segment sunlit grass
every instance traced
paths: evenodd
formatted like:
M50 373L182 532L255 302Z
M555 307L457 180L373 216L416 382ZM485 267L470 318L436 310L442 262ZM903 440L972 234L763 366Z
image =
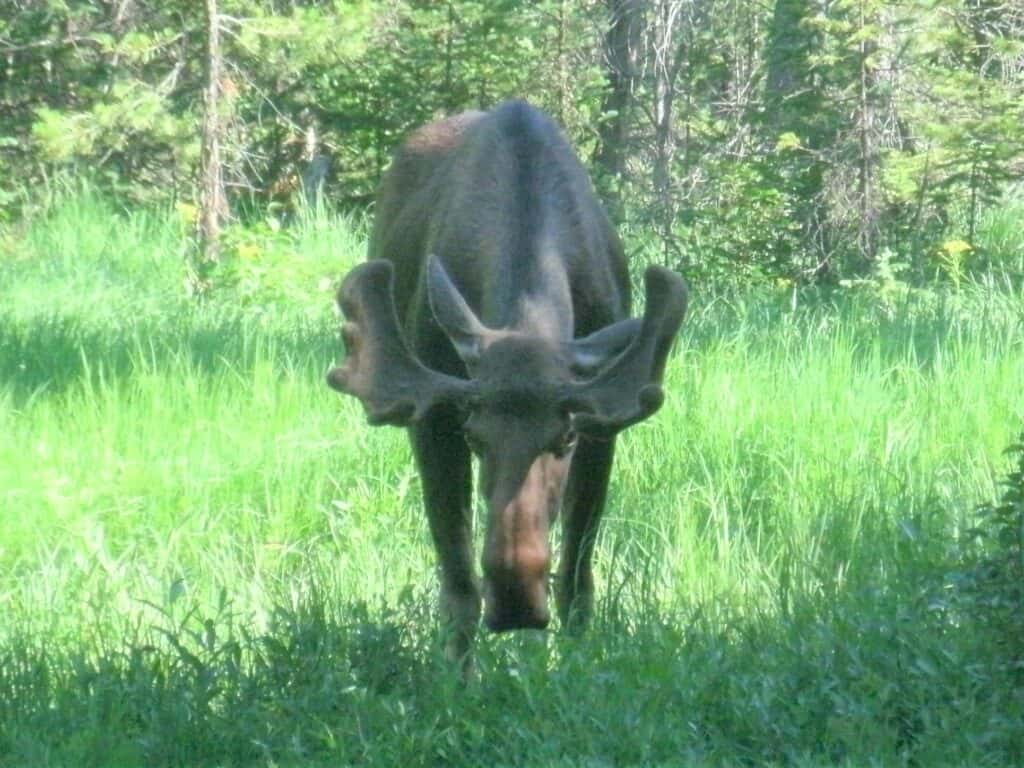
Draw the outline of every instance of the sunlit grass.
M179 236L172 215L115 214L98 201L79 201L20 233L18 254L0 265L0 765L309 765L366 764L723 765L1003 764L1021 749L1022 701L985 655L984 629L961 626L946 604L954 559L977 504L994 497L1006 447L1024 417L1024 306L1019 295L971 289L921 298L896 309L855 294L780 301L771 296L710 297L693 285L694 308L668 370L665 408L622 437L598 553L599 611L596 626L583 639L548 634L480 638L480 682L463 689L441 659L432 609L433 558L405 436L400 430L366 428L359 405L327 390L322 378L337 351L329 283L360 257L361 234L342 221L302 221L288 234L260 242L269 265L299 253L303 266L260 285L225 282L200 303L184 295Z

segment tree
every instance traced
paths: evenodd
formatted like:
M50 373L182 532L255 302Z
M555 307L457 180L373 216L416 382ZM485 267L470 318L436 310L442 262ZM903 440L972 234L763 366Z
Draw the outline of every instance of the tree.
M820 64L825 36L816 21L825 18L814 0L776 0L767 36L766 71L763 119L764 141L775 150L762 164L765 177L785 199L784 209L793 216L799 228L799 241L785 240L777 259L795 264L800 272L819 275L830 272L834 245L828 225L828 212L824 192L830 144L835 134L837 119L828 101ZM810 257L809 263L800 257L806 251Z
M633 121L634 103L640 69L639 61L641 33L644 22L644 3L639 0L605 0L609 18L603 40L602 63L607 85L602 99L597 148L594 155L594 163L609 179L620 180L625 171L626 152L629 148L629 135Z
M206 0L206 33L207 37L206 80L204 95L202 135L202 188L198 226L202 260L206 264L216 263L219 259L219 241L221 226L229 213L224 191L221 149L223 126L220 113L223 107L221 74L222 66L220 39L221 31L217 0Z
M973 250L981 218L1024 168L1024 6L992 0L771 0L608 0L516 2L512 0L218 0L220 75L210 79L208 6L185 0L9 0L0 19L0 163L0 216L13 216L22 190L62 174L87 175L93 183L132 203L177 198L241 218L327 186L329 201L346 206L367 204L393 149L411 128L447 113L490 106L507 97L523 97L554 114L594 167L594 178L625 231L643 229L650 257L718 277L828 279L871 271L884 250L922 267L946 238L965 240ZM219 153L221 195L212 170Z

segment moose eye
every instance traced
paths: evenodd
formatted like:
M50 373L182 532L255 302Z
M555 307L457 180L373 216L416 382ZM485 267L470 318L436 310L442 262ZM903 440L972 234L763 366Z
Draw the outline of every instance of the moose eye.
M549 452L558 458L562 458L568 454L575 448L578 441L578 435L575 430L569 429L558 438L549 448Z

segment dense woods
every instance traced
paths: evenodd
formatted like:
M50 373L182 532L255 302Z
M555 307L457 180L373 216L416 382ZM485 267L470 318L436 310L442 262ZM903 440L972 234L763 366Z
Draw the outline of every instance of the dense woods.
M227 202L235 217L325 186L332 205L366 204L396 142L412 127L443 113L490 106L511 95L528 98L556 116L580 148L621 225L657 235L654 256L687 270L804 279L862 275L894 260L922 274L940 264L1003 258L978 240L979 222L1024 168L1024 5L996 0L771 0L612 0L515 2L382 0L210 0L8 0L0 17L0 139L3 215L14 216L25 190L63 173L86 174L117 193L142 202L170 197L197 204L211 194L208 175L202 176L203 126L216 132Z

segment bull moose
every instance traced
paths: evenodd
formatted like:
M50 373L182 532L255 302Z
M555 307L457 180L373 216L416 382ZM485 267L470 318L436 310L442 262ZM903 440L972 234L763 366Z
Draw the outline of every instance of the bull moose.
M407 426L422 483L425 508L440 567L442 615L449 628L447 655L467 660L483 603L485 624L494 631L545 627L549 621L547 599L551 554L548 531L561 508L563 533L555 596L562 626L581 627L593 610L592 553L608 487L616 433L652 415L663 402L661 383L666 359L686 311L686 286L675 272L653 265L645 273L646 302L643 318L630 318L630 283L623 248L575 153L551 119L523 101L509 101L486 113L469 112L429 124L415 131L398 150L380 186L368 261L350 271L337 294L347 359L327 375L330 387L360 399L370 424ZM480 491L486 502L482 592L473 563L471 453L480 459Z

